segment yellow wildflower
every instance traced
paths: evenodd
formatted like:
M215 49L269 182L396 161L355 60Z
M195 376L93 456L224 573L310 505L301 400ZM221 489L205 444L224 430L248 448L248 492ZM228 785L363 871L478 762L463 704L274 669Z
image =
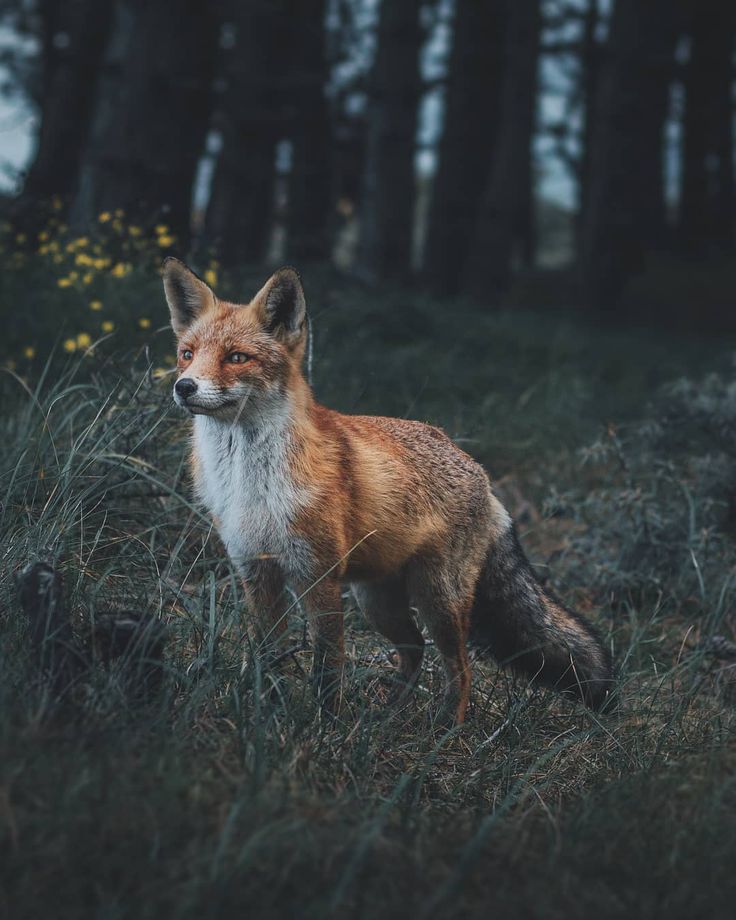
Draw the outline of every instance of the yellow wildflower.
M38 253L42 255L46 255L49 251L49 246L45 245L43 245L38 248Z
M122 208L117 208L114 213L115 217L119 219L123 217L125 212Z
M154 230L156 234L161 235L167 234L169 230L168 226L164 224L160 224L155 226Z
M36 353L34 346L26 346L23 350L23 356L29 360L34 358Z
M118 262L111 270L112 277L120 278L124 277L129 271L129 266L126 266L126 264Z
M92 257L86 253L78 253L75 258L75 264L81 266L83 265L86 266L92 265L94 261Z
M97 299L90 301L89 306L91 310L96 311L100 311L103 306L102 301Z
M138 325L143 329L148 329L151 325L151 320L148 318L140 318L138 321Z
M161 235L158 239L158 245L163 248L166 248L172 246L175 240L174 236L168 235Z
M164 367L158 367L153 370L152 374L153 378L157 380L161 379L167 375L171 373L171 369L168 369Z
M104 223L109 222L112 218L111 212L106 211L99 213L98 220L100 223Z
M136 237L140 237L143 232L141 228L137 226L132 225L127 228L130 236Z
M72 282L71 278L66 277L62 277L57 280L57 285L61 288L65 288L71 286Z
M38 240L41 242L45 242L49 239L49 235L48 231L42 231L38 233Z
M101 323L101 330L106 333L111 333L114 329L114 323L110 320L106 320Z
M209 285L214 287L217 283L217 271L213 268L208 268L204 273L204 279Z
M61 344L65 352L71 353L75 351L77 347L76 340L72 338L68 338Z
M77 335L76 340L76 346L79 348L86 348L90 346L92 342L91 336L87 332L82 332Z
M89 272L83 275L81 280L84 285L90 285L94 279L93 273Z

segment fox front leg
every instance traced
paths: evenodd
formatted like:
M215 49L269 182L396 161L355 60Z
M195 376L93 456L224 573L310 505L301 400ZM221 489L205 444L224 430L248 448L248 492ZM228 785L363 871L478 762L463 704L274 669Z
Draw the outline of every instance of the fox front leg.
M341 686L344 663L344 627L340 583L336 580L326 578L308 589L303 599L308 619L313 648L312 680L314 689L323 712L334 716L339 713L341 702Z
M243 578L243 585L250 617L250 632L254 653L265 670L277 671L282 660L287 632L287 613L290 606L290 599L283 574L277 563L272 560L261 560L249 566Z

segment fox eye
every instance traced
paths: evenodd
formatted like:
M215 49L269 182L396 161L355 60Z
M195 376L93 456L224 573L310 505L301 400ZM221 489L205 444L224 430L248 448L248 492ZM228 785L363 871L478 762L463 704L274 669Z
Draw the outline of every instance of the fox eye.
M238 364L242 364L247 362L251 360L251 356L245 353L241 352L233 352L227 357L226 361L229 363Z
M181 358L185 361L191 361L193 357L193 352L189 349L183 349L181 352Z

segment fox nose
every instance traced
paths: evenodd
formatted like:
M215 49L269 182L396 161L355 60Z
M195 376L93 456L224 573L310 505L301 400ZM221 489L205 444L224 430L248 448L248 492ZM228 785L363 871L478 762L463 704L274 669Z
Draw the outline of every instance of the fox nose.
M184 399L186 399L194 394L197 390L197 383L191 378L185 378L187 377L178 379L175 385L175 391L177 395Z

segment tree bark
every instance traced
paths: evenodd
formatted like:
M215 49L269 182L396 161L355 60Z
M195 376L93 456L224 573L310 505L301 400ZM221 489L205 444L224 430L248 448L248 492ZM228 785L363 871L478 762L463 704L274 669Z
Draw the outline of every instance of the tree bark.
M630 276L644 266L647 254L666 244L666 232L663 174L663 137L679 22L671 0L651 0L644 4L636 0L617 0L614 6L600 76L590 154L589 175L583 229L582 274L587 299L603 311L613 306Z
M464 289L471 295L484 300L498 295L508 287L515 260L528 261L532 260L531 241L533 235L532 198L532 140L535 121L540 22L539 0L514 0L510 3L506 36L506 51L498 134L495 140L492 165L480 206L479 216L464 279Z
M34 159L15 209L17 221L22 224L37 223L45 217L45 209L52 196L58 196L66 206L76 188L96 90L99 68L107 41L112 17L112 0L43 0L39 8L42 32L43 81L41 99L41 120Z
M283 49L279 47L279 3L263 0L245 5L232 0L224 8L225 17L232 34L231 44L221 55L221 75L225 85L217 119L223 144L217 159L204 225L203 243L212 248L224 265L263 261L271 238L275 185L275 145L284 128L283 71Z
M422 36L420 22L421 0L381 0L376 56L372 72L367 123L366 154L361 220L360 269L367 278L401 280L409 275L411 268L416 186L414 164L418 111L421 90L419 59Z
M290 98L293 106L291 117L292 160L288 184L288 211L287 248L290 259L296 262L323 260L330 256L330 228L332 189L331 154L332 150L332 128L326 90L328 76L325 28L326 0L292 0L290 21L292 26Z
M216 46L216 23L208 0L197 0L173 6L165 0L117 0L112 34L98 88L94 119L72 218L77 225L89 225L101 211L123 208L130 219L144 225L160 220L169 225L184 248L189 238L192 187L208 126L211 83Z
M581 72L580 96L582 100L584 122L582 143L577 180L579 189L578 212L576 219L576 250L579 254L582 250L582 235L585 222L589 186L590 160L595 122L595 109L597 97L601 59L601 49L597 36L597 31L601 18L599 7L599 0L588 0L584 15L582 45L580 58Z
M508 0L457 0L445 104L444 126L438 148L438 164L433 186L423 264L425 281L435 294L450 295L459 291L465 265L478 220L480 199L479 190L486 186L491 167L494 141L498 131L504 58L504 43Z
M736 213L734 191L734 122L732 97L734 77L733 57L736 34L736 7L716 0L699 0L689 14L690 56L685 75L685 107L683 125L682 177L679 225L681 239L685 249L693 255L702 255L714 250L733 248Z

